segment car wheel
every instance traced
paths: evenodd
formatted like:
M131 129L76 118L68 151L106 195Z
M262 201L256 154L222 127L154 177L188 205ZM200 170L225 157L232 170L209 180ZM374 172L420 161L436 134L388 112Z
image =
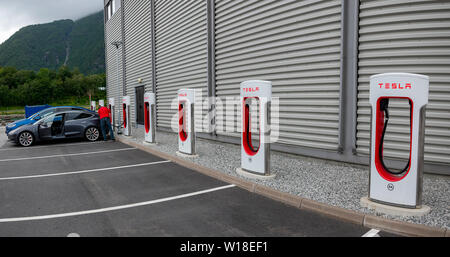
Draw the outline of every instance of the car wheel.
M94 142L98 140L100 136L100 132L99 132L98 128L94 127L89 127L91 128L86 129L85 134L85 138L88 140L92 142Z
M18 137L18 141L20 145L24 147L28 147L32 145L34 142L34 137L32 133L28 132L25 131L25 132L20 133Z

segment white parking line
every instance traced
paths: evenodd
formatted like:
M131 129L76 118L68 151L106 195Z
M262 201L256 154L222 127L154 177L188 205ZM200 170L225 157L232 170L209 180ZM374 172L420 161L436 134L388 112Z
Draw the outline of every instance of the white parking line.
M200 195L235 187L235 185L228 185L226 186L218 187L186 194L170 197L150 201L131 204L99 209L76 212L58 214L39 216L26 217L14 218L8 218L0 219L0 223L20 222L27 221L45 220L52 219L60 218L77 216L84 215L101 213L120 210L139 207L146 206L169 201Z
M103 168L87 170L71 172L55 173L50 174L34 175L25 176L11 177L0 178L0 181L17 180L25 179L40 178L59 176L73 175L87 173L97 172L104 171L117 170L129 168L147 166L168 163L172 161L158 161L156 162L145 163L123 166L111 167L107 168Z
M381 237L377 234L381 231L376 229L371 229L371 230L367 232L367 233L362 236L363 237Z
M109 153L114 152L125 151L136 150L136 148L123 148L121 149L107 150L92 152L80 153L72 154L54 155L46 156L32 157L20 158L8 159L0 160L0 162L18 161L29 160L41 159L52 158L62 157L75 156L86 155L104 153Z
M23 147L19 147L19 146L12 148L10 148L0 149L0 152L10 151L21 150L30 150L46 148L64 147L68 146L72 146L94 144L107 144L103 142L85 142L83 143L74 143L62 144L58 144L42 146Z

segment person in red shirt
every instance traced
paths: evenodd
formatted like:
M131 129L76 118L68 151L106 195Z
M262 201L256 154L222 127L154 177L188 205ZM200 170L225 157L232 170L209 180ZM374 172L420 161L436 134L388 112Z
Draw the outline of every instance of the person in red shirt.
M102 107L98 110L98 113L100 117L100 123L104 141L107 141L107 135L109 131L111 139L113 141L115 141L114 132L111 125L111 119L110 110L104 106L100 106Z

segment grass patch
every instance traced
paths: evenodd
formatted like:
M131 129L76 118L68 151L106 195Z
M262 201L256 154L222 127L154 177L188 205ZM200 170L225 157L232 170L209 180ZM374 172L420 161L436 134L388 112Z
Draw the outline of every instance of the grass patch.
M10 107L0 107L0 115L8 115L21 114L25 114L25 111L23 106L14 106Z
M70 99L68 100L55 102L48 104L55 107L56 106L75 106L82 107L88 109L90 109L90 105L89 100L83 99ZM25 113L25 106L0 106L0 115L24 115Z

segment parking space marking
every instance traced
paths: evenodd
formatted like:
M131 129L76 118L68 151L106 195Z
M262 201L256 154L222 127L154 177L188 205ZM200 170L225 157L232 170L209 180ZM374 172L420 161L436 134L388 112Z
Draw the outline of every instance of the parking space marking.
M54 155L46 156L30 157L24 158L20 158L8 159L0 160L0 162L18 161L29 160L41 159L52 158L64 157L75 156L86 155L104 153L109 153L113 152L126 151L135 150L138 148L123 148L121 149L107 150L92 152L81 153L71 154Z
M58 214L38 216L27 217L13 218L8 218L0 219L0 223L22 222L27 221L32 221L53 219L60 218L78 216L91 214L95 214L114 211L133 208L151 205L159 203L171 201L200 195L231 188L236 187L236 185L228 185L209 189L181 195L154 200L143 202L131 204L99 209L76 212Z
M73 175L78 174L97 172L115 170L137 167L148 166L162 164L172 162L170 161L159 161L155 162L146 163L123 166L119 166L106 168L102 168L89 170L70 172L57 173L38 175L32 175L26 176L10 177L0 178L0 181L17 180L25 179L40 178L59 176Z
M19 147L19 146L12 148L10 148L0 149L0 152L12 151L17 150L30 150L46 148L50 148L61 147L72 146L94 144L98 145L101 144L108 144L104 142L85 142L83 143L76 143L58 144L42 146L23 147Z
M377 234L381 231L376 229L371 229L371 230L367 232L367 233L362 236L363 237L381 237Z

